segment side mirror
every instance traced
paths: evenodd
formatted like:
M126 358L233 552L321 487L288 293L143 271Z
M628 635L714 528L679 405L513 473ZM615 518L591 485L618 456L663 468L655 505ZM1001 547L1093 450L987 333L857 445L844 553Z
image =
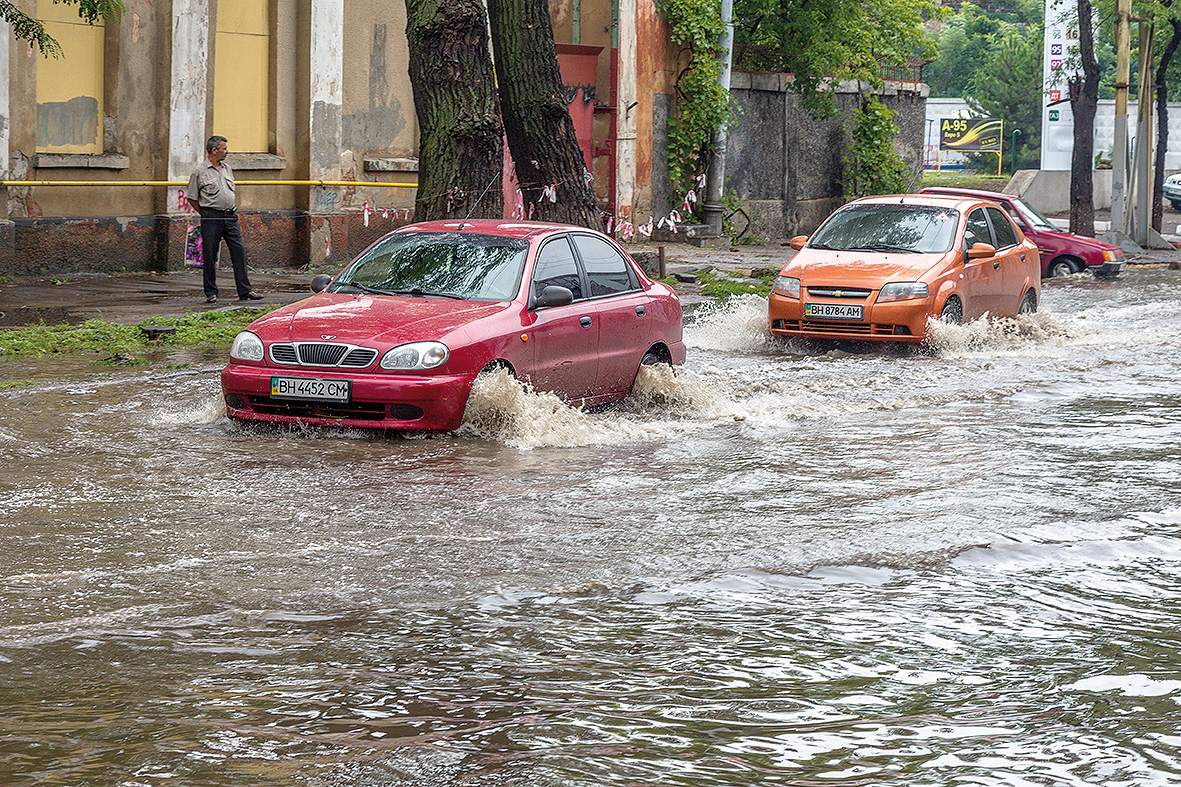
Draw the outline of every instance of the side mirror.
M321 293L331 283L333 276L326 274L319 274L312 279L310 286L311 290L315 293Z
M573 294L571 290L562 286L549 285L544 288L541 293L536 299L534 303L534 308L545 308L570 304L573 300Z
M789 243L790 247L795 250L799 250L803 248L809 240L809 236L800 235L802 236L796 236L792 238Z
M992 257L996 255L996 251L995 247L988 243L977 242L970 247L967 254L969 260L979 259Z

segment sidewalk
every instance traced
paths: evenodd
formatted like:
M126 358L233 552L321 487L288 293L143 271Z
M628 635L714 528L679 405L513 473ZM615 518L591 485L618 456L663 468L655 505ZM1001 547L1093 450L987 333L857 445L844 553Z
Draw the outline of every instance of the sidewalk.
M213 304L205 304L199 270L160 274L68 275L19 278L0 284L0 328L34 324L78 324L94 318L118 324L135 324L156 316L178 317L195 312L223 311L289 304L310 296L312 276L325 271L253 270L249 273L256 291L265 296L263 300L240 303L234 295L232 276L225 272L219 277L224 298ZM779 269L796 253L783 240L763 246L731 246L718 249L701 248L681 243L664 244L667 275L713 269L737 277L748 277L752 269ZM1154 250L1130 259L1131 264L1181 264L1181 250ZM632 244L624 247L648 269L655 272L660 248L654 244ZM691 282L677 283L678 293L686 305L701 301L700 287Z

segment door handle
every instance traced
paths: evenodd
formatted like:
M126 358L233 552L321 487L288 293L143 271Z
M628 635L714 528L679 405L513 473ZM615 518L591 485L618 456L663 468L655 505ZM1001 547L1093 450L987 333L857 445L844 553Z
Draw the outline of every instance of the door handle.
M643 305L638 305L635 307L635 311L638 316L644 316L646 312L646 307Z
M590 327L592 324L592 318L589 316L584 316L580 318L580 324L584 327Z

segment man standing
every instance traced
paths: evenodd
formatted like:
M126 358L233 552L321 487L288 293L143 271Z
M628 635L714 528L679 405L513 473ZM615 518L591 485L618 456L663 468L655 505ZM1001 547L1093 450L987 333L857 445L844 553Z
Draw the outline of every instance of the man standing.
M226 137L210 136L206 143L207 160L199 165L189 179L187 199L201 217L201 234L203 254L203 288L207 303L215 303L218 298L215 267L220 245L223 237L230 253L239 300L260 300L263 296L253 291L246 270L245 249L236 213L234 176L230 166L224 162L228 152Z

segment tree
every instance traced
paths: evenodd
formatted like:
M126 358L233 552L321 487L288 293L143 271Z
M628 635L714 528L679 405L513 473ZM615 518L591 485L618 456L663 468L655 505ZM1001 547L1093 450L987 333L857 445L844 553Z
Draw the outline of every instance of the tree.
M1178 10L1171 1L1164 3L1164 10L1172 12L1172 16L1166 20L1171 34L1161 54L1154 76L1157 110L1157 137L1159 147L1155 161L1153 177L1153 194L1151 226L1160 232L1162 228L1163 216L1163 198L1164 164L1168 147L1168 82L1167 75L1175 54L1181 44L1181 18L1177 14Z
M503 166L503 132L487 35L487 18L480 0L406 0L409 71L420 130L419 156L420 165L415 214L419 220L473 216L498 218L503 215L503 194L498 182Z
M40 52L44 56L60 57L62 53L60 44L48 34L40 21L27 15L14 6L11 0L0 0L0 18L8 22L16 39L36 43ZM53 0L57 3L79 5L79 17L92 25L100 20L110 19L126 10L121 0Z
M495 65L505 132L525 204L533 206L535 218L597 228L601 226L596 200L564 94L547 0L489 0L488 9L496 58Z
M1100 68L1096 59L1092 23L1093 13L1091 0L1077 0L1077 13L1079 37L1078 51L1082 75L1076 74L1068 79L1068 93L1073 115L1073 144L1070 189L1070 231L1079 235L1094 236L1093 162L1094 142L1094 125L1099 95Z
M788 72L794 75L793 88L801 96L804 107L817 115L830 114L834 108L831 96L824 88L830 79L864 80L874 85L881 85L883 68L907 66L913 57L930 61L935 55L934 39L925 31L924 23L945 13L935 0L884 0L868 3L857 0L735 0L734 18L741 21L736 25L735 40L739 48L746 47L759 62L739 61L743 67L750 65Z
M1002 148L1010 157L1015 156L1023 168L1036 167L1040 158L1042 76L1041 72L1042 38L1040 29L1032 28L1025 31L1011 29L992 51L973 79L967 103L977 116L1004 119L1007 132L1002 140ZM1021 131L1016 151L1012 149L1013 128ZM990 163L996 163L989 154Z

